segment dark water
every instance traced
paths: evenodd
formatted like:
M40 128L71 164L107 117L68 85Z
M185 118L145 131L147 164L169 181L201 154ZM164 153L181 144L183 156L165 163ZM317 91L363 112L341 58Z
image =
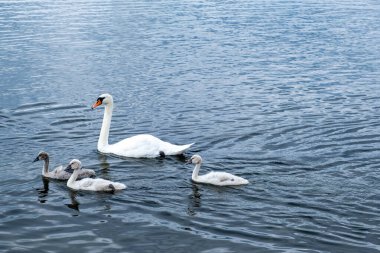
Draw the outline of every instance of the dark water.
M35 1L0 1L0 133L1 143L0 252L132 252L380 252L380 3L373 0L349 1L202 1ZM91 111L90 106L104 91L113 94L116 103L110 137L110 143L138 133L149 133L177 144L196 142L185 157L198 153L204 157L203 172L214 170L226 171L247 178L251 182L248 186L224 188L193 184L190 179L193 166L186 165L184 157L161 159L120 159L97 154L96 145L101 124L103 109ZM49 151L53 166L65 164L74 157L80 159L85 167L94 169L100 177L125 183L128 187L124 192L109 194L70 191L63 182L43 180L40 175L42 163L31 163L40 150Z

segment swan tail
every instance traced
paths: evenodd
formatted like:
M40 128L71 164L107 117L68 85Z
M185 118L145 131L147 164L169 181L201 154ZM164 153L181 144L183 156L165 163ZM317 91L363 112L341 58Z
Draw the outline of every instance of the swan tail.
M171 145L171 146L169 150L169 152L165 152L166 155L179 155L183 153L193 145L195 143L190 143L192 144L180 145Z
M110 188L112 193L114 193L116 189L115 188L112 183L110 185L109 183L109 188Z
M126 188L126 185L122 183L113 182L112 185L114 190L121 190Z
M243 179L241 183L244 184L249 184L249 181L245 179Z
M244 178L239 177L235 179L236 184L240 185L244 185L249 184L249 181L248 180Z

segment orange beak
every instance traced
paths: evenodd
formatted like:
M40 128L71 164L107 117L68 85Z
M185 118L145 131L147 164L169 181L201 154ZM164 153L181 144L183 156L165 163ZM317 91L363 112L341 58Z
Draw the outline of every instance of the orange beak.
M94 109L102 104L102 102L100 99L95 102L97 103L94 103L91 107L91 109Z

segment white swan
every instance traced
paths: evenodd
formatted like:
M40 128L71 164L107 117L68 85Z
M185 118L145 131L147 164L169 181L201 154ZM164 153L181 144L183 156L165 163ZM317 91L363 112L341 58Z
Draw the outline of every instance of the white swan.
M49 156L47 152L41 151L35 159L34 162L41 160L43 159L44 163L42 170L42 175L47 178L49 178L61 180L65 180L69 179L72 174L73 171L65 171L65 170L62 165L57 167L53 171L49 171ZM81 169L83 170L79 173L78 178L82 178L91 177L96 175L95 171L90 169Z
M202 160L201 156L197 155L193 155L189 161L187 162L195 164L195 167L192 174L192 179L194 182L201 183L210 184L220 186L225 186L242 185L247 184L250 182L249 181L241 177L236 176L229 173L223 172L211 172L207 174L199 176L198 174L201 166Z
M100 191L110 192L114 192L116 190L121 190L127 188L124 184L103 179L99 178L85 178L81 180L77 181L75 180L77 179L79 174L82 169L82 166L80 161L76 159L73 159L70 163L66 169L67 170L69 170L73 169L74 171L71 176L67 182L67 186L72 189L77 190Z
M113 97L109 94L102 94L92 106L93 109L103 104L105 107L103 121L97 146L99 152L107 154L112 154L123 157L143 158L141 157L151 158L168 155L178 155L183 153L193 144L181 145L176 145L163 141L158 138L148 134L142 134L133 136L125 139L114 144L108 144L109 133L113 109Z

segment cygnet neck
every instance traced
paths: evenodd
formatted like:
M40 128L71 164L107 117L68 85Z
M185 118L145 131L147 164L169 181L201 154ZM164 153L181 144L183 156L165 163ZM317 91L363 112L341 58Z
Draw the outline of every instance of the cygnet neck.
M198 178L199 171L201 166L201 163L197 163L195 166L195 167L192 174L192 179L195 180Z
M48 156L45 160L44 158L44 162L42 170L42 175L47 176L47 175L49 171L49 158Z
M73 184L76 180L78 177L80 169L75 169L69 179L67 183L67 186L69 186Z

